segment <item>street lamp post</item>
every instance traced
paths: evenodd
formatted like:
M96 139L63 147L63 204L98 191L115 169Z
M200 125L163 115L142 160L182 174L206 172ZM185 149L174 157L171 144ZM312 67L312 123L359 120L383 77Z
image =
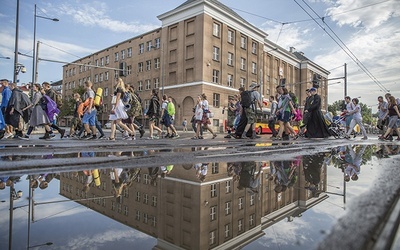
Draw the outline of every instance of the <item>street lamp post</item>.
M34 26L33 43L32 70L32 74L31 93L31 98L33 98L33 84L36 83L37 79L37 69L36 56L37 58L36 51L36 19L39 18L50 20L56 22L60 20L56 18L51 18L43 16L37 15L37 7L35 3L34 8Z
M17 69L18 61L18 46L19 28L19 0L17 0L16 17L16 27L15 40L14 57L14 65L13 82L16 83L17 81L17 77L18 73Z

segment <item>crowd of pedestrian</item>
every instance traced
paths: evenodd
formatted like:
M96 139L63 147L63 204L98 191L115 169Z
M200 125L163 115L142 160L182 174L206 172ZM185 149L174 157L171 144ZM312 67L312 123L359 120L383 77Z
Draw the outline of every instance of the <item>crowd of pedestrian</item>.
M44 126L45 134L39 139L50 139L56 135L52 132L57 130L61 138L66 137L91 140L106 138L98 118L98 111L102 109L102 101L97 100L98 95L93 88L92 82L88 80L84 83L85 92L82 96L77 93L73 93L74 105L73 116L68 136L65 130L57 126L56 118L62 108L58 98L58 94L51 88L49 83L33 84L32 94L31 98L20 90L15 83L10 83L6 80L1 80L2 96L0 119L0 138L18 138L28 141L35 127ZM141 116L147 116L149 123L149 135L146 139L173 138L180 137L174 124L175 112L175 107L171 96L163 95L160 101L158 90L153 89L149 98L148 107L144 112L139 94L133 87L126 84L118 77L115 84L111 103L112 107L109 114L109 121L111 121L111 132L108 140L115 141L117 129L123 133L122 140L136 140L136 129L140 134L141 139L145 133L143 126L135 119ZM271 139L275 141L290 139L296 140L301 136L307 138L328 138L331 134L324 116L321 110L321 98L314 87L306 90L307 97L303 104L303 111L301 112L297 97L284 86L278 85L276 89L276 95L269 96L270 110L267 119L269 128L272 134ZM243 87L239 87L239 94L228 97L228 104L226 108L227 120L226 126L227 134L224 138L249 139L257 138L255 127L259 114L263 115L263 99L258 89L260 85L253 82L246 91ZM381 131L380 140L393 140L393 133L399 134L400 125L399 120L400 115L399 100L387 93L385 98L378 96L378 127ZM203 131L208 130L213 140L218 135L213 131L211 120L213 113L210 109L206 94L197 95L196 103L193 109L193 116L191 122L194 133L193 139L203 139ZM363 125L361 108L358 98L352 98L345 96L342 112L345 122L346 138L350 139L355 127L359 126L365 140L369 138ZM183 130L188 131L186 118L182 123ZM23 134L25 123L29 125L27 132ZM297 125L297 132L292 126ZM280 129L275 130L278 124Z

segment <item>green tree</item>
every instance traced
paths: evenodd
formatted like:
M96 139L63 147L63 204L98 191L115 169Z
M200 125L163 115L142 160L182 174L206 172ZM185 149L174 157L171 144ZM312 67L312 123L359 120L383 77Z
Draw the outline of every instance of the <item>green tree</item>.
M366 105L361 102L359 104L361 108L362 112L363 123L367 124L371 124L373 123L373 119L372 108L370 108ZM343 106L343 102L342 100L338 100L333 103L334 104L328 105L328 111L331 112L332 112L333 116L340 115ZM338 113L339 111L339 115Z
M64 96L62 109L60 111L59 117L61 118L67 116L72 116L74 113L75 99L74 101L73 94L78 93L79 93L81 97L84 94L85 90L83 86L80 86L74 90L71 96Z
M339 101L335 101L333 104L329 105L328 106L328 111L332 113L334 117L335 116L339 114L338 113L339 111L340 113L343 108L343 101L341 100L337 100Z

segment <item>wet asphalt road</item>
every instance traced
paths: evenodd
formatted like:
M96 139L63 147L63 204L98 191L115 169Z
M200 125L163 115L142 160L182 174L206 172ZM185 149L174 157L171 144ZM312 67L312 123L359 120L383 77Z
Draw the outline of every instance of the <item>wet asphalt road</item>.
M296 140L282 141L272 141L269 135L261 135L256 139L227 139L223 137L227 134L218 134L217 138L211 139L211 134L205 134L203 140L192 140L193 132L180 133L180 137L175 139L165 138L154 140L147 139L148 132L144 136L131 141L122 140L122 134L118 133L117 141L101 140L80 140L72 138L61 138L58 134L50 140L40 140L41 133L31 135L30 141L15 139L0 139L0 157L2 157L0 173L10 174L15 171L19 173L24 173L24 171L63 170L79 169L83 167L94 166L98 168L108 168L116 165L126 167L145 167L157 165L176 164L189 164L206 161L221 161L250 160L259 161L268 157L269 161L279 157L279 159L290 158L297 155L311 154L323 151L336 146L351 144L379 144L384 143L393 144L399 144L400 142L384 142L378 141L377 136L372 134L367 141L361 140L361 136L350 140L329 138L330 139L310 139L300 138ZM90 157L81 157L85 155Z

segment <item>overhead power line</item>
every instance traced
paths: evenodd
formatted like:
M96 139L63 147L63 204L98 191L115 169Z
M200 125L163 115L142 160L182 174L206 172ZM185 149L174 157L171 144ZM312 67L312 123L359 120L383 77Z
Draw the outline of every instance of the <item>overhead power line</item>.
M314 13L314 14L318 16L329 29L336 37L341 43L341 44L320 24L318 22L306 9L295 0L294 0L299 7L308 15L312 18L317 25L339 46L356 64L360 69L364 71L367 75L382 91L389 92L389 90L384 87L383 84L379 82L376 78L354 54L345 44L336 34L322 18L303 0L303 1Z

